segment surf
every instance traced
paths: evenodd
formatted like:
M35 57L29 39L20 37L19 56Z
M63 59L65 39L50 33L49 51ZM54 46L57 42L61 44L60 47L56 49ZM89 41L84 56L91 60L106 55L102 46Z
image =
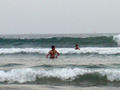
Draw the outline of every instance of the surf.
M33 83L37 82L41 83L47 80L48 81L50 80L51 83L55 81L54 80L59 83L60 81L63 82L77 82L75 81L79 82L84 81L97 82L102 80L102 82L119 82L120 80L120 69L110 68L80 68L76 67L72 68L68 67L63 67L65 68L48 68L50 69L41 68L37 69L33 68L27 68L17 69L7 70L9 71L0 70L0 82L3 83L28 83L32 82Z
M36 38L35 37L31 38L13 37L15 38L11 37L13 36L9 37L0 37L0 47L3 48L19 47L21 48L30 47L28 48L37 47L42 47L47 48L51 46L52 45L56 45L58 47L63 47L61 48L67 47L71 48L72 46L73 48L76 43L80 45L82 47L118 47L120 44L120 35L118 34L119 35L104 36L106 35L100 36L89 36L85 37L81 36L77 37L72 37L72 35L68 37L69 36L62 36L64 37L60 36L62 37L55 36L47 38L48 37L42 37L40 36Z
M81 53L81 55L86 54L91 54L106 55L119 55L120 53L120 47L86 47L84 48L80 48L80 50L76 50L73 48L57 48L58 52L63 55L67 55L76 54L80 55ZM50 48L0 48L0 55L4 55L7 54L5 55L10 54L34 54L45 55L49 52Z

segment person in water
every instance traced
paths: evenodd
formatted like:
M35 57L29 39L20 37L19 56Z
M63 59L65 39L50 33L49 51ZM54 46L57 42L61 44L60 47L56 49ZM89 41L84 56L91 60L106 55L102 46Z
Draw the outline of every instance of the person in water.
M75 46L75 50L80 50L79 45L77 43Z
M55 45L51 46L52 51L51 49L47 55L47 59L48 57L49 55L51 59L55 59L56 58L60 55L59 52L58 53L55 49L55 46L53 46Z

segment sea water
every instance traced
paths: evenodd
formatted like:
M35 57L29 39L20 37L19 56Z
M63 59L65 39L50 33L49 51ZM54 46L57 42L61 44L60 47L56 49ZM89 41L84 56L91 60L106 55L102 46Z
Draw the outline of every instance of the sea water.
M51 85L64 85L62 86L66 85L79 86L81 87L86 86L84 87L91 86L115 86L119 87L120 85L120 35L118 34L70 34L64 35L66 34L52 35L45 35L41 34L43 35L0 35L0 83L3 84L20 84ZM51 45L55 45L56 46L56 50L60 53L60 56L56 59L52 59L46 58L46 54L51 50ZM80 50L74 50L75 44L79 44Z

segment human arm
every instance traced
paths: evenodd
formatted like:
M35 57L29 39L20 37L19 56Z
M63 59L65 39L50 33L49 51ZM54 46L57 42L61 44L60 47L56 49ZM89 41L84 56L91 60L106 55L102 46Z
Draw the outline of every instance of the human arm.
M50 51L46 56L47 59L50 54Z
M60 55L60 53L56 51L56 55L57 53L56 58Z

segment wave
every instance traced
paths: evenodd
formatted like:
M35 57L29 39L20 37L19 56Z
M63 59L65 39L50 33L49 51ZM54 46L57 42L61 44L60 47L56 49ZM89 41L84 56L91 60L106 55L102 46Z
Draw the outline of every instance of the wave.
M120 33L119 35L115 35L113 36L113 40L116 41L118 46L120 46Z
M89 47L85 48L80 48L80 50L76 50L73 48L57 48L57 49L59 53L64 55L69 54L67 55L75 54L79 54L77 55L83 54L81 55L86 54L92 54L107 55L120 55L120 47L104 47L106 48L98 47ZM0 51L0 55L11 54L42 54L40 55L44 54L47 54L49 52L50 48L1 48Z
M37 69L29 68L25 68L21 69L14 69L7 71L0 70L0 82L3 83L16 83L14 82L21 83L31 83L29 82L33 83L38 82L36 83L41 83L45 81L50 81L51 83L55 81L56 79L56 82L79 82L83 81L98 82L100 81L105 82L119 82L120 80L120 69L96 69L80 68L59 68L47 69L41 68Z
M9 47L7 48L14 47L50 47L52 45L56 45L58 47L75 47L73 46L77 43L82 47L90 46L95 47L97 46L102 47L115 47L120 45L120 35L115 35L111 36L96 36L92 37L94 36L86 37L59 37L43 38L31 38L33 39L27 38L23 38L25 39L19 38L7 38L1 37L0 40L0 47L2 48L5 47L3 48L7 47L5 48Z

